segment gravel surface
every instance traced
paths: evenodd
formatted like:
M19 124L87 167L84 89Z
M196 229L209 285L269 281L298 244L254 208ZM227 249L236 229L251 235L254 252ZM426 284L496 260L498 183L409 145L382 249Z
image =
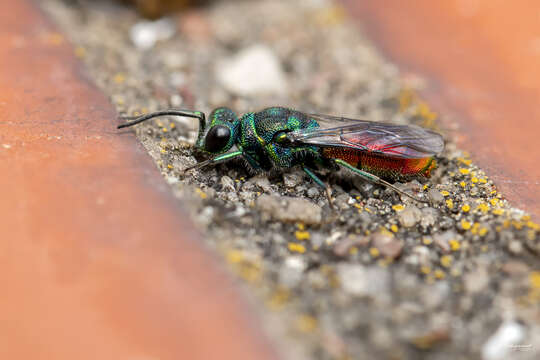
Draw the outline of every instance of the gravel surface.
M489 178L449 138L432 177L397 184L401 189L424 192L432 203L421 204L343 173L324 175L332 186L337 212L329 208L324 193L299 170L253 176L239 161L184 173L184 169L197 161L192 150L198 125L190 119L159 119L134 128L170 186L172 195L183 200L210 247L219 253L248 290L269 336L287 359L357 359L362 358L421 359L540 359L540 228L528 215L508 204ZM184 13L156 24L146 23L131 10L107 3L80 0L76 6L53 0L41 2L74 44L76 53L87 65L89 77L107 94L120 112L131 114L176 107L208 111L223 104L242 114L272 105L289 106L303 111L333 114L403 124L411 123L437 129L437 116L415 93L423 79L401 75L348 20L343 9L328 1L231 1L214 3L210 7ZM264 82L254 81L254 74L269 74Z

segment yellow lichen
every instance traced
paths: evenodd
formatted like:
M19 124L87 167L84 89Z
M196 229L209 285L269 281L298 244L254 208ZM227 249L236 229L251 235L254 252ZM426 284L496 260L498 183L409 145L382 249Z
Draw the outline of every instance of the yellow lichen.
M122 84L125 80L125 75L121 73L117 73L113 78L113 81L118 84Z
M390 228L392 232L397 233L398 229L398 226L396 224L392 224Z
M489 211L490 207L488 204L484 203L480 203L476 208L475 211L481 211L483 213L487 213Z
M447 268L451 266L453 260L451 256L447 255L445 255L440 258L440 262L443 267Z
M284 288L279 288L272 294L267 302L267 306L275 310L277 310L283 307L290 299L291 295L289 290Z
M74 52L75 52L75 56L77 56L79 58L84 58L86 54L86 52L85 48L79 46L79 47L76 48Z
M292 252L305 253L306 249L303 245L296 243L291 242L291 243L288 244L288 249Z
M207 198L207 194L200 189L201 188L196 188L195 191L202 199L206 199Z
M310 315L305 314L301 314L296 320L296 326L299 331L306 333L310 333L314 331L317 327L318 323L316 318Z
M470 170L466 168L460 168L459 171L461 174L466 175L470 173Z
M426 274L426 275L431 273L432 269L428 266L422 266L420 269L421 273Z
M537 230L536 231L540 230L540 224L535 223L529 220L528 222L527 220L526 226L533 230Z
M540 289L540 271L534 271L529 274L529 280L530 286L531 288Z
M433 240L432 239L428 237L424 237L422 240L422 241L424 245L428 245L432 244Z
M453 200L451 199L447 199L446 202L446 204L449 209L453 209L454 205Z
M441 194L446 197L447 196L451 195L450 194L448 191L444 190L443 190L439 192L441 193Z
M310 233L307 231L305 231L299 230L295 232L295 235L296 239L301 241L305 240L309 240L310 238Z
M460 242L454 239L453 239L449 241L449 244L452 251L456 251L460 249L461 247L461 246Z
M461 181L460 184L461 187L464 188L466 187L466 183L463 181Z
M235 250L229 250L226 255L226 258L229 263L234 264L239 263L244 259L244 255L242 251L234 249Z
M396 211L400 211L404 210L405 206L404 208L404 205L400 204L395 204L397 205L393 205L392 208L392 209Z
M469 212L470 210L470 205L468 204L464 204L461 209L464 212Z
M472 224L468 221L464 219L461 221L461 225L462 229L467 230L469 230L471 228Z
M446 275L442 270L438 269L437 268L434 272L435 277L438 279L443 279L447 276Z
M497 209L493 209L492 212L493 214L498 215L503 215L504 213L504 209L498 208Z
M373 257L378 257L380 254L379 250L377 248L373 247L372 246L369 250L370 255Z

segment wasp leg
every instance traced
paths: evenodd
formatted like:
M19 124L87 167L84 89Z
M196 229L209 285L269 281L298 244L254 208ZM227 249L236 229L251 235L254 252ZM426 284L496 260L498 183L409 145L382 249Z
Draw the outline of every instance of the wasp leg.
M184 172L187 172L194 169L198 169L203 167L230 160L238 157L243 155L242 151L234 151L236 152L232 152L217 156L208 160L200 162L192 166L185 169Z
M419 198L406 192L399 189L393 185L382 179L368 172L359 169L340 159L336 159L333 161L337 164L342 166L355 173L359 175L366 180L376 184L380 184L385 186L395 191L400 194L404 195L414 200L419 202L428 203L428 201Z
M328 199L329 204L332 209L334 209L333 202L331 196L331 190L330 186L326 184L314 173L309 169L305 167L302 167L303 171L318 185L325 189L326 195Z

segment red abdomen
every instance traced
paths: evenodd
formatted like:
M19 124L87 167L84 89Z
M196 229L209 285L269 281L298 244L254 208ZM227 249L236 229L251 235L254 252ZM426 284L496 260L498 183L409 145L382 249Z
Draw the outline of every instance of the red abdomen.
M322 153L324 157L334 159L340 159L359 169L369 172L380 177L389 178L403 177L419 175L429 177L431 171L435 166L435 161L433 157L421 158L410 158L392 157L366 151L361 151L353 149L332 147L333 148L323 148Z

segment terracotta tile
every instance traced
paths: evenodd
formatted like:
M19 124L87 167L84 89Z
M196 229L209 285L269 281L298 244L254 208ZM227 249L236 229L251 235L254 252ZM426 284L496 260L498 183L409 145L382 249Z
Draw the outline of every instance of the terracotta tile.
M449 119L457 120L460 128L452 134L465 150L469 150L474 160L483 167L512 203L540 216L540 149L537 145L540 128L540 68L538 64L540 57L540 24L534 1L514 1L511 6L501 0L454 1L448 2L421 0L411 3L398 0L391 0L383 2L343 0L363 27L388 56L398 63L405 72L412 71L426 78L428 82L421 95ZM450 127L450 121L444 125Z
M131 134L119 135L115 128L115 112L104 96L91 85L62 35L57 33L28 0L6 0L0 13L0 280L3 294L0 298L0 359L269 359L274 357L230 282L210 254L205 252L179 204L170 197L168 190L153 163Z

